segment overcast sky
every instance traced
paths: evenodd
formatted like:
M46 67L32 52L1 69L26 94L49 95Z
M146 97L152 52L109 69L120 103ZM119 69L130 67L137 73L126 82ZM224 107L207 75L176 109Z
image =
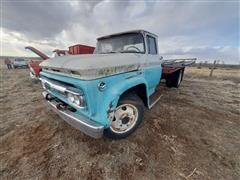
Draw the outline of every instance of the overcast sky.
M239 26L240 20L240 6L239 1L215 1L203 0L191 1L185 0L181 2L177 1L99 1L92 0L86 1L74 1L54 0L49 2L42 0L6 0L1 0L1 55L18 56L33 56L33 54L23 48L26 46L33 46L47 53L57 48L67 49L67 47L76 43L86 44L95 46L96 38L100 36L123 31L135 29L144 29L159 35L159 47L161 55L165 58L197 57L199 59L208 60L222 60L226 63L240 63L240 46L239 42L240 32Z

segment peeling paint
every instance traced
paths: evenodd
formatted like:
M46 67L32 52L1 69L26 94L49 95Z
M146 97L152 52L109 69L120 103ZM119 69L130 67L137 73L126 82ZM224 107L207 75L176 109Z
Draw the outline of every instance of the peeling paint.
M126 54L120 53L113 54L101 54L83 55L65 56L59 57L44 61L40 65L44 71L62 75L67 76L78 78L84 80L91 80L105 77L131 71L139 70L140 68L161 66L162 61L157 58L153 61L146 61L147 57L147 54L143 54L127 53Z
M115 74L121 72L126 72L138 69L138 66L136 65L123 65L125 66L111 67L110 67L102 69L97 70L97 74L95 75L101 75L99 76L103 75L107 76L108 75Z
M109 107L107 111L107 118L110 120L112 120L114 117L113 102L110 102Z
M97 79L102 77L109 76L121 73L137 70L140 68L140 64L144 64L144 55L126 54L103 54L105 55L100 54L94 55L85 55L66 57L68 56L53 59L44 62L40 64L43 70L46 71L59 74L63 74L68 76L75 77L85 80Z

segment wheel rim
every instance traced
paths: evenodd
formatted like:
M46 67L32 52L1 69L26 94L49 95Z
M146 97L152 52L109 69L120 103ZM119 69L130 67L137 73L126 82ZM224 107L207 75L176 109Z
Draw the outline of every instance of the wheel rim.
M180 71L179 74L178 83L178 87L180 85L182 76L182 71Z
M132 129L136 123L138 118L138 111L136 107L130 104L123 104L119 106L118 106L115 111L110 128L112 131L119 134L124 133Z

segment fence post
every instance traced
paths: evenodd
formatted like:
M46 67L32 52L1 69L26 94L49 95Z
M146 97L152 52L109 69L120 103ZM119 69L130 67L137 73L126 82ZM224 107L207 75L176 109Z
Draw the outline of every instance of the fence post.
M212 77L213 75L213 71L216 67L216 62L218 61L214 60L214 62L211 68L209 76Z
M202 61L200 61L197 68L200 69L201 69L202 65Z

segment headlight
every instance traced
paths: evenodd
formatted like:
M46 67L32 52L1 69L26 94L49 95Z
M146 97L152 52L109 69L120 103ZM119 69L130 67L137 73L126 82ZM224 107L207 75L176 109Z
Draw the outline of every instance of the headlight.
M67 93L67 98L69 102L80 107L84 107L85 105L85 100L83 96L84 95L76 95L71 93Z
M74 103L74 95L70 93L66 94L69 95L67 97L69 102Z

